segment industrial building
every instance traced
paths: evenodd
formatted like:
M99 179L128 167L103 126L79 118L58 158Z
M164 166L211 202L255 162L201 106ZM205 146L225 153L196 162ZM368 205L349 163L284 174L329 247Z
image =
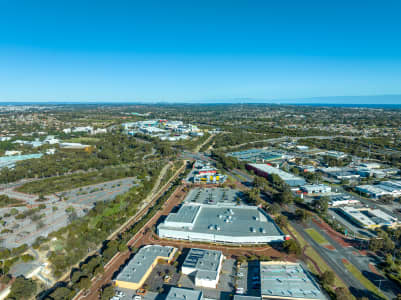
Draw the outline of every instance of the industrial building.
M220 184L224 183L227 177L228 176L218 173L217 169L215 168L209 163L202 161L197 160L194 164L192 172L189 175L189 181L192 182L196 184L202 183L203 184Z
M342 195L338 195L332 196L329 202L329 205L333 207L343 206L348 205L353 205L358 204L361 202L358 200L354 199L350 196L349 195L341 194Z
M93 148L94 147L90 145L86 145L79 143L60 143L60 148L64 150L72 150L81 151L90 152Z
M8 168L14 168L17 162L20 161L31 159L39 158L44 155L41 153L37 153L39 154L32 154L20 155L6 156L0 157L0 169L7 167Z
M204 300L202 291L198 290L184 289L185 288L172 287L168 293L165 299L166 300Z
M343 152L337 151L327 151L323 153L326 154L324 155L338 159L343 159L347 157L348 155Z
M158 225L157 230L159 236L163 238L168 238L184 240L225 243L244 244L260 244L272 242L281 242L287 238L284 234L271 218L261 209L255 206L239 205L232 205L218 202L214 204L202 204L196 203L184 203L176 213L170 213L164 222Z
M309 185L304 185L300 188L302 192L308 195L316 195L327 194L331 193L331 187L327 185L323 184L307 184Z
M195 280L195 286L201 287L212 288L216 288L219 281L221 268L222 268L223 256L221 251L192 248L189 252L182 266L182 274L194 276Z
M255 162L265 162L277 160L284 158L282 154L277 152L267 151L263 149L250 149L248 150L228 153L227 155L230 156L237 158L238 160L257 163Z
M327 168L319 168L320 171L330 177L332 177L339 180L349 180L358 179L361 177L360 176L355 170L351 168L335 167L329 167Z
M260 269L261 293L262 299L310 299L308 300L317 299L327 299L309 272L299 263L271 261L269 262L260 262Z
M115 280L114 283L117 287L135 290L140 288L144 283L154 268L160 260L170 263L174 257L177 250L176 248L168 246L152 245L148 245L141 248L118 275Z
M396 181L383 181L379 183L381 184L373 185L361 185L356 187L355 190L366 195L369 197L374 198L379 198L385 195L388 195L393 197L397 197L401 196L401 183Z
M372 229L380 227L395 227L401 225L397 218L391 216L379 209L361 208L357 208L345 206L345 207L340 208L340 211L349 219L359 226L365 228Z
M278 176L287 184L292 187L302 186L306 184L306 181L302 178L289 173L277 168L270 166L266 164L247 164L246 166L248 170L253 170L256 174L260 176L267 177L274 174Z

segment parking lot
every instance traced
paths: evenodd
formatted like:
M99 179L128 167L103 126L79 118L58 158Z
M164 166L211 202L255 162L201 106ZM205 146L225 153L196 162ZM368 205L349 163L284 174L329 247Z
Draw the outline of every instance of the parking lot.
M17 207L18 214L14 215L10 215L12 208L1 209L1 213L5 224L2 228L2 234L0 232L1 246L9 248L13 248L25 244L31 245L39 236L46 236L50 233L57 230L62 227L66 226L74 218L82 216L86 213L85 212L83 207L73 205L73 211L69 209L70 212L65 211L72 205L62 202L55 204L47 204L45 209L40 210L33 215L20 219L15 218L20 214L29 210L27 207Z
M153 292L158 292L160 293L166 290L168 290L168 286L177 286L180 275L176 267L172 265L168 264L158 264L154 269L144 284L147 290Z
M31 201L27 202L27 206L2 208L0 211L0 217L2 217L2 233L0 233L0 246L10 248L18 247L23 244L31 245L40 236L46 237L50 233L68 225L75 218L84 216L93 206L96 202L103 201L109 201L113 199L118 195L126 193L132 187L137 184L135 178L130 177L99 184L92 185L67 191L53 195L46 200L41 202ZM40 210L31 216L20 218L16 216L38 206L39 204L43 204L47 207ZM19 212L13 215L11 212L16 210Z
M74 203L84 205L91 205L97 202L108 201L114 198L118 195L126 193L129 189L138 184L135 178L131 177L107 182L74 189L67 191L56 193L57 196L64 198L66 202L70 203Z

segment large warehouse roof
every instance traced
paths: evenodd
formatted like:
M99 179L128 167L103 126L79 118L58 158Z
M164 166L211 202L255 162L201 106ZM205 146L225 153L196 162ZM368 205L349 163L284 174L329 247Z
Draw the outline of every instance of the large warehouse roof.
M224 188L198 188L190 191L185 199L183 204L176 213L170 213L165 221L158 225L158 233L160 237L168 238L215 242L253 244L254 243L267 243L273 241L280 241L284 240L285 236L279 228L269 216L261 209L255 206L243 205L243 193L237 190Z
M266 243L272 241L284 240L285 236L279 228L269 216L258 207L242 205L238 206L194 204L184 204L176 214L180 215L182 211L187 211L186 206L199 206L198 212L192 223L180 222L170 222L168 218L158 226L158 232L161 237L166 237L178 239L201 240L215 242L244 243ZM180 218L172 218L176 220Z
M306 184L306 181L302 178L294 175L290 173L284 171L278 168L276 168L266 164L251 164L253 163L246 165L254 169L255 169L262 172L266 174L275 174L281 178L284 181L291 186L302 185Z
M262 298L283 299L326 299L316 282L312 278L308 272L299 263L281 262L261 262L260 265L261 292Z
M194 219L194 223L191 224L193 232L222 234L224 235L237 236L282 235L282 233L276 224L262 210L257 207L251 206L229 206L190 204L184 204L176 214L180 215L189 210L186 206L192 206L199 207L198 214ZM186 231L184 220L182 226L169 223L169 217L167 221L158 226L167 227L176 227L175 229ZM173 217L175 223L178 223L178 218Z

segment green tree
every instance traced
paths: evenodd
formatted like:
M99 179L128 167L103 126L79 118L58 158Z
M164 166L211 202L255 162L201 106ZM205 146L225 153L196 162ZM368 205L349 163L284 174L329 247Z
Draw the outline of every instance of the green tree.
M268 213L272 215L276 215L280 212L281 208L277 203L273 203L272 205L269 205L268 210L267 208Z
M32 297L36 292L37 290L37 286L36 282L31 279L27 279L22 276L18 276L20 277L17 277L13 284L12 284L10 293L7 298L8 299L13 300L28 299Z
M66 287L57 287L50 295L50 299L55 300L69 300L73 298L74 296L74 291Z
M275 220L278 226L282 228L286 227L288 223L288 219L287 217L283 215L278 215L280 216L277 216Z
M304 209L296 209L295 213L296 219L300 221L301 222L305 222L309 220L311 216L309 212Z
M320 197L319 199L315 199L312 204L313 208L319 213L326 213L328 209L328 207L329 199L326 197Z
M109 285L107 286L102 289L101 296L101 300L108 300L114 296L115 292L113 286Z
M335 275L333 271L327 270L322 274L320 278L323 285L328 285L332 286L333 285L335 280Z
M294 254L299 255L301 253L301 249L299 245L297 244L295 240L291 239L284 241L283 246L284 250L288 253L290 254Z
M284 204L288 204L292 203L294 199L292 194L289 190L285 189L283 192L279 193L277 199L279 203Z
M91 280L87 277L82 277L79 281L79 288L82 289L86 290L90 288L91 284Z
M354 297L350 294L349 290L344 287L337 287L335 290L335 295L337 300L352 300L353 298Z

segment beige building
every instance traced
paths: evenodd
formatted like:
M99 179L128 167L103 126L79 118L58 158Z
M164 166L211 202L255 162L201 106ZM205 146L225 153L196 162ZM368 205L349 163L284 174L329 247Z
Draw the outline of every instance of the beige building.
M160 261L164 261L168 263L171 263L178 248L168 246L152 245L148 245L143 247L142 247L123 269L114 281L114 285L121 288L136 290L142 287L142 286L155 267Z

